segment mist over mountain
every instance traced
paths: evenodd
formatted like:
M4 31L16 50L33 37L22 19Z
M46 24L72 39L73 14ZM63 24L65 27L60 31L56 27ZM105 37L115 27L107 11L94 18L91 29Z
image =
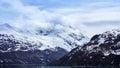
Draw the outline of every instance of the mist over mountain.
M89 39L88 37L83 35L80 31L71 27L67 26L57 25L53 27L55 28L42 28L42 27L37 29L33 31L26 30L22 30L18 28L12 27L11 25L7 24L2 24L0 28L1 32L0 30L0 62L2 64L38 64L45 65L49 63L54 60L56 60L60 58L69 52L69 51L78 46L80 46L88 41ZM21 57L22 54L22 59ZM10 57L7 57L8 56Z
M72 66L77 65L84 65L85 63L88 65L94 65L98 64L102 65L106 64L107 65L119 65L119 37L120 29L119 31L120 23L120 0L68 0L17 0L0 0L0 64L35 64L46 65L52 63L50 64L61 65L69 65L71 64ZM113 29L119 29L117 30L111 30ZM58 62L54 62L55 60L57 61L58 59Z
M95 1L88 1L90 0L85 1L83 0L79 1L70 0L68 4L67 1L60 0L58 1L52 0L48 1L40 0L41 1L35 0L25 0L27 1L21 0L16 0L12 1L6 0L1 0L0 3L0 11L1 9L0 16L0 24L4 24L6 23L16 28L18 28L22 30L34 31L34 30L42 27L43 28L52 28L55 26L53 25L59 24L67 26L71 26L77 29L84 31L85 34L90 38L94 35L100 33L113 29L118 29L120 24L120 18L119 20L120 14L120 7L119 2L118 0L114 1L110 0L103 1L105 0ZM97 28L98 30L95 29ZM63 5L64 4L66 5Z

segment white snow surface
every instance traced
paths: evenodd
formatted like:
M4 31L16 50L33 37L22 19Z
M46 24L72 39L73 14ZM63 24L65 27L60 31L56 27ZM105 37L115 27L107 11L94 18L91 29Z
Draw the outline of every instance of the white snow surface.
M115 42L113 40L116 39L118 34L119 36L120 34L120 30L118 29L113 29L113 30L102 33L103 34L99 36L98 40L98 44L92 45L87 47L87 51L88 50L93 52L95 47L98 47L99 48L100 45L106 43L110 42L113 43ZM110 54L120 55L120 49L114 50L111 49L102 51L106 57L107 56ZM120 47L120 42L116 42L118 43L110 46L119 47ZM111 38L112 40L108 41L105 40L108 38L109 35L109 38L111 34ZM94 41L90 41L93 42L94 44ZM97 49L100 50L101 50L101 49Z
M49 29L48 27L48 29L44 29L40 28L34 31L32 30L33 31L27 30L21 30L13 27L8 24L2 24L4 25L0 25L0 34L14 35L13 36L15 37L13 38L19 41L22 42L26 43L30 42L29 43L33 46L31 47L27 50L33 49L43 50L48 49L56 50L54 49L57 47L59 47L64 49L68 51L69 51L78 46L80 46L85 43L89 40L88 37L84 36L81 32L81 31L78 30L68 26L59 25L55 25L54 28ZM24 45L21 43L22 44L19 46L16 46L16 52L18 49L19 51L21 46L22 45L23 46L30 46L28 45ZM39 32L40 30L41 32L41 33ZM10 49L6 50L9 51L9 50ZM26 50L24 50L24 51L28 51ZM7 51L2 51L5 52Z
M111 47L111 46L116 47L120 47L120 41L116 42L118 43L114 43L114 41L117 37L119 34L120 36L120 30L118 29L113 29L115 30L108 31L101 34L98 34L98 38L95 38L95 39L88 42L89 43L91 44L86 45L85 48L81 49L83 48L79 47L68 55L69 56L70 56L75 53L79 51L86 51L90 53L95 52L99 52L100 51L105 55L103 56L107 56L111 54L118 55L120 55L120 49L119 48L115 50L114 50L111 48L107 48L107 49L103 47L102 50L100 45L103 44L110 43L110 42L115 44L107 45ZM108 37L112 38L110 39L112 40L108 40ZM107 40L109 41L106 41ZM106 46L106 45L105 44L105 46Z

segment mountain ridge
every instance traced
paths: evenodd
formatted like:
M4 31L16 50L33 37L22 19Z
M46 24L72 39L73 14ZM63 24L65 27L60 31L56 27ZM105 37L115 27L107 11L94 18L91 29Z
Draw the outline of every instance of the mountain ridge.
M24 31L17 28L15 28L8 24L3 24L2 26L7 29L8 29L8 31L6 30L0 31L0 52L1 58L0 56L1 64L11 63L12 64L26 64L33 63L45 65L48 63L49 63L54 60L56 60L68 53L70 50L86 42L87 39L88 41L88 38L82 34L78 32L79 31L68 27L67 27L60 25L58 28L54 29L39 29L39 31L33 31L35 32L28 31ZM22 55L23 52L23 58L21 58L18 56ZM26 55L28 55L32 54L31 58ZM10 56L12 57L1 57L3 56ZM10 26L13 29L9 29ZM39 62L36 62L36 60L39 60ZM30 62L33 60L35 62ZM35 56L36 58L36 59L34 58ZM25 52L25 56L24 54ZM11 56L12 54L13 56ZM38 54L39 53L41 54ZM43 57L40 57L41 56ZM17 60L14 60L15 59ZM43 62L45 63L42 63Z
M120 64L120 58L119 60L120 54L120 43L119 45L120 39L120 31L118 28L117 30L113 30L105 32L101 34L94 35L89 42L83 45L82 47L78 46L78 47L74 49L66 55L60 59L56 61L55 61L49 65L67 66L82 66L86 65L91 66L119 66Z

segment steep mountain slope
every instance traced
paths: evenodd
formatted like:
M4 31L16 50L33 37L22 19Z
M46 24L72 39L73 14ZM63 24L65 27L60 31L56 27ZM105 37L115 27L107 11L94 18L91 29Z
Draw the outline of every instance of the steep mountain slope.
M48 29L43 28L39 28L34 31L26 30L21 30L17 28L10 26L12 25L7 24L3 24L1 25L0 26L0 63L3 64L10 64L8 63L15 64L39 64L44 65L51 62L51 61L59 59L61 57L66 54L72 49L78 46L83 44L88 38L82 34L77 30L73 29L72 27L68 27L60 25L57 25L53 28L46 28Z
M113 31L108 31L102 34L99 34L92 37L90 41L86 44L83 45L85 46L79 47L78 47L74 49L68 54L59 60L52 63L49 65L61 65L70 66L68 65L75 66L85 65L96 66L102 65L105 66L103 65L107 66L106 65L110 66L111 65L120 66L120 30L111 30Z

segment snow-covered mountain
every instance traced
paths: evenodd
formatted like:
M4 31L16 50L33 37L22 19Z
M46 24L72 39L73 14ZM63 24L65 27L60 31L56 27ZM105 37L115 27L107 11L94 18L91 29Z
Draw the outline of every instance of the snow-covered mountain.
M66 66L70 65L75 66L84 65L97 66L106 65L104 66L109 65L109 66L112 65L119 66L120 64L120 30L118 29L114 30L113 30L105 32L101 34L98 34L92 37L90 41L87 43L83 45L85 46L79 47L78 47L74 49L68 54L59 60L52 63L50 64L53 65L68 65Z
M0 25L0 63L20 63L25 64L30 63L34 64L35 63L45 64L57 59L61 57L74 48L78 46L80 46L88 41L89 39L81 33L82 32L78 30L68 26L58 25L53 26L55 27L49 28L41 28L41 27L37 29L33 30L22 30L18 28L14 27L9 24L4 24ZM20 59L20 55L23 55L23 58ZM8 58L3 56L11 56ZM29 54L33 55L30 57L28 55L31 55ZM16 60L12 59L15 58ZM36 59L34 58L35 56L36 58ZM28 57L30 58L26 58ZM27 60L29 59L29 61ZM32 61L33 59L33 63Z

